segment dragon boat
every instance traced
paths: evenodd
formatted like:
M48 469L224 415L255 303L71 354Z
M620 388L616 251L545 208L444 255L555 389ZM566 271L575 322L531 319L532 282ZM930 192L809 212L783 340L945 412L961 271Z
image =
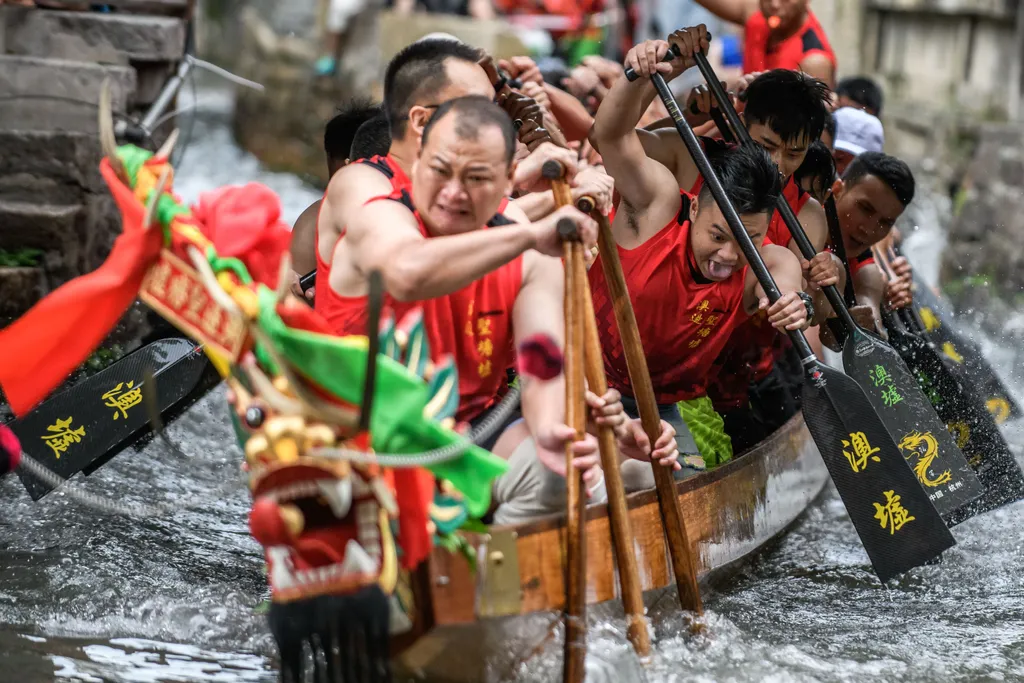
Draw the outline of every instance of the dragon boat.
M279 202L270 190L254 184L217 190L188 208L173 193L168 147L154 154L131 145L115 146L106 87L101 97L100 124L104 155L100 170L122 212L124 231L104 266L58 289L0 334L0 348L21 347L19 366L5 369L1 378L15 413L26 414L93 350L136 296L199 344L230 388L229 401L253 500L249 521L252 535L264 547L271 598L268 624L280 651L282 682L305 680L309 668L333 681L388 681L393 674L437 681L501 681L536 644L536 629L516 627L534 615L550 614L564 608L565 518L557 515L516 526L484 526L493 480L508 469L503 460L469 442L453 418L459 400L454 359L432 357L419 310L395 321L380 304L382 284L372 287L367 336L336 337L316 313L288 292L288 229L279 220ZM828 474L799 413L766 441L721 467L675 484L701 578L721 575L783 533L823 489ZM674 583L654 490L635 493L627 500L641 584L649 603ZM609 603L620 597L606 505L586 508L587 603ZM54 312L86 310L87 315L58 315Z
M555 515L518 526L493 526L469 539L476 560L474 573L465 558L436 548L426 563L414 574L415 622L410 630L394 637L395 670L407 679L449 683L513 680L515 669L545 640L547 627L565 604L563 561L565 525L564 515ZM676 483L702 584L725 579L747 559L779 539L824 489L829 475L799 412L766 440L722 466ZM631 494L627 499L645 602L649 607L674 584L654 489ZM614 603L619 595L606 505L587 507L587 603ZM614 608L594 613L613 615Z

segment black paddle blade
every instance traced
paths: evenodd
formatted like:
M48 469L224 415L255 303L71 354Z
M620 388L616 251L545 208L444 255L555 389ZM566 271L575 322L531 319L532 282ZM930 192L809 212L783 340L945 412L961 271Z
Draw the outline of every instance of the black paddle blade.
M946 517L984 492L982 485L898 353L886 343L858 329L845 343L842 356L846 373L860 385L927 493L941 515Z
M883 582L912 568L926 563L955 544L955 540L909 466L860 386L847 376L813 359L806 367L802 398L805 421L879 578Z
M915 270L914 293L914 307L924 327L923 336L934 344L953 364L953 368L962 382L974 388L980 397L984 399L987 408L999 423L1020 417L1024 413L1001 379L985 358L978 345L958 331L951 312L946 305L927 284L919 280Z
M158 380L158 403L161 414L179 405L191 395L202 382L210 365L202 351L189 339L171 338L157 341L140 348L95 375L84 380L46 401L34 411L10 425L26 453L65 479L81 471L91 471L150 431L149 418L143 404L142 386L146 369L151 367ZM49 486L19 469L19 476L32 498L37 501L51 490ZM163 423L170 422L165 413Z
M890 342L904 360L950 433L974 470L985 490L981 497L956 511L947 519L951 527L973 516L1024 498L1024 474L989 412L978 396L956 376L950 365L935 348L919 337L892 325L889 330Z

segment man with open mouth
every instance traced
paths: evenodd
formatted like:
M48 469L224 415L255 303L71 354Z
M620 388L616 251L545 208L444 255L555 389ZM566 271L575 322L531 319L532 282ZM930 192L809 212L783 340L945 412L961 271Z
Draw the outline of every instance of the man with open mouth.
M784 296L770 306L706 186L694 197L682 189L673 171L647 153L636 127L646 107L651 72L692 67L692 53L707 47L703 26L675 33L682 56L674 67L650 59L639 60L642 44L627 56L627 62L640 76L634 83L622 78L611 90L596 117L592 137L622 198L612 226L662 416L675 427L680 453L687 456L683 476L732 458L732 445L706 393L711 365L735 328L758 310L766 310L770 324L782 330L806 327L808 310L799 293L802 283L800 262L787 248L764 242L781 183L777 167L761 147L730 150L712 160L726 192ZM621 341L613 324L610 298L601 268L594 266L589 271L610 385L622 391L627 413L635 408ZM647 472L637 472L626 481L629 487L649 485Z

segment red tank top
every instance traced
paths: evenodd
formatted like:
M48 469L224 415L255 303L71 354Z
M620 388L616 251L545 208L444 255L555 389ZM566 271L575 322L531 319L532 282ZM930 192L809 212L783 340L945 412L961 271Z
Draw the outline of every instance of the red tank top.
M708 394L717 410L724 411L740 407L748 403L749 385L765 378L772 370L775 360L785 352L790 343L788 337L780 333L768 323L766 313L759 311L736 328L714 364L713 378L708 387ZM772 243L788 247L792 237L780 213L776 211L769 224L767 239ZM783 189L783 195L796 216L810 198L791 177Z
M317 222L317 270L315 278L315 287L314 308L328 323L332 329L337 329L339 317L344 315L339 303L337 296L329 286L330 272L330 263L322 258L319 247L319 212ZM387 156L375 156L369 159L362 159L352 162L369 165L380 171L390 180L393 192L397 192L411 188L411 181L394 159L388 154ZM366 334L364 329L360 334ZM320 209L322 213L323 204Z
M681 191L681 208L676 218L652 238L635 249L627 250L617 246L658 403L666 404L699 397L705 394L708 369L737 324L747 318L742 306L746 267L723 282L704 282L695 263L689 243L689 212L690 196ZM595 262L588 272L601 341L603 357L610 385L628 395L633 395L621 340L615 319L613 306L600 264Z
M387 295L385 303L399 322L409 310L421 307L434 362L446 355L454 356L458 370L460 402L456 417L461 421L468 421L478 416L498 401L507 389L506 369L511 367L514 350L512 311L522 283L523 255L516 258L460 290L447 295L416 302L399 302ZM332 293L337 313L332 327L341 335L366 335L367 296L347 297ZM413 206L407 191L400 191L384 197L377 197L367 201L389 200L401 202L416 214L421 233L427 238L432 237ZM484 229L513 222L498 214Z
M835 70L837 62L835 55L821 26L813 13L808 8L806 18L801 28L792 35L769 48L770 32L767 19L761 11L754 12L747 21L745 27L743 66L744 73L759 72L778 68L793 70L799 70L801 62L808 56L816 53L826 55Z

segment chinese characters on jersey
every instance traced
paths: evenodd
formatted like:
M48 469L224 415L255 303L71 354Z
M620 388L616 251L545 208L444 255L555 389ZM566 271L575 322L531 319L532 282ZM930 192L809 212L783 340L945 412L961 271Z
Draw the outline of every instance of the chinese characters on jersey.
M688 317L693 324L700 326L696 331L697 338L692 339L688 345L690 349L696 349L711 333L713 329L720 321L721 315L708 313L710 306L710 302L705 298L695 307L694 312Z

